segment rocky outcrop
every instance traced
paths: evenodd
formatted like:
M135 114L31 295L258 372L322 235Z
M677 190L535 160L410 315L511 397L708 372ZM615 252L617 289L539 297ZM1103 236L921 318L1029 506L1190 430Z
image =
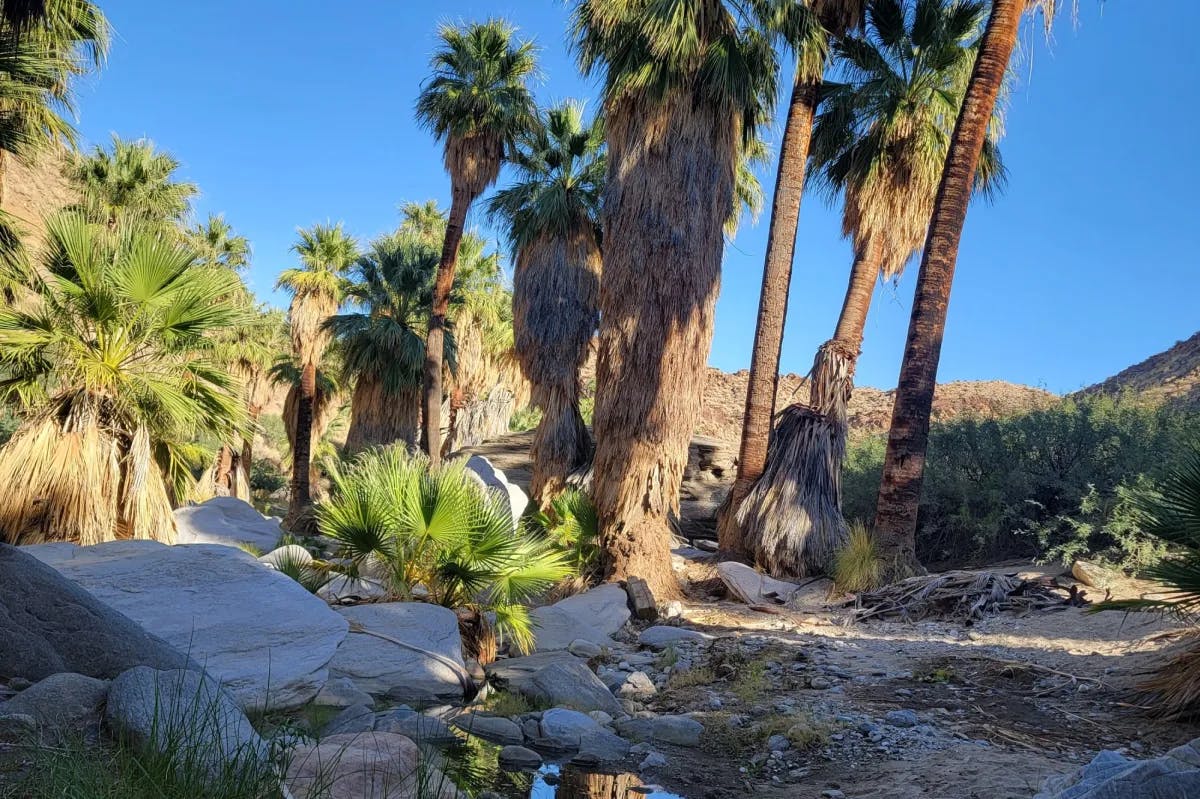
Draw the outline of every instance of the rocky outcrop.
M175 510L174 516L178 530L176 542L180 544L220 544L232 547L248 547L259 552L268 553L275 549L283 532L278 519L264 516L247 503L234 497L216 497L200 504L182 507Z
M327 680L329 662L348 631L346 621L292 579L261 564L238 548L208 544L168 546L150 541L119 541L83 548L68 544L41 545L24 548L30 553L191 658L222 684L242 707L287 709L301 706L314 697Z
M581 639L602 645L611 644L611 636L627 623L631 615L627 602L627 596L624 589L614 584L605 584L583 593L572 596L546 607L536 608L530 613L535 625L536 647L538 651L567 649L573 642Z
M73 672L99 678L112 678L133 666L147 665L159 668L176 668L187 664L187 658L163 639L150 634L131 618L119 612L29 553L0 543L0 676L39 680L61 672ZM71 552L77 547L70 544L51 544L38 549Z
M1153 403L1167 403L1191 410L1200 409L1200 331L1188 339L1178 342L1172 347L1120 372L1104 381L1082 390L1081 395L1102 394L1117 395L1128 391Z

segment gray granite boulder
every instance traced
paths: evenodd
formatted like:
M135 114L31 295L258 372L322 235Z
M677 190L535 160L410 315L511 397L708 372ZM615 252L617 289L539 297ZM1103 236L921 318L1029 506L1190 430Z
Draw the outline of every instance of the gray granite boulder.
M0 543L0 677L39 680L57 673L72 672L100 678L111 678L133 666L147 665L159 668L175 668L188 665L188 659L164 640L149 633L133 620L99 599L26 551ZM50 544L37 549L71 552L78 548L71 544L57 545Z
M519 521L529 502L527 494L518 486L509 480L503 471L497 468L485 457L473 454L467 459L466 466L468 473L483 488L503 496L507 502L514 525Z
M535 625L536 647L537 651L556 650L566 650L572 643L581 639L605 646L613 645L611 637L627 623L631 615L625 590L616 584L605 584L546 607L532 609L531 615Z
M617 699L598 677L584 664L577 661L552 663L537 671L522 692L536 700L557 706L571 708L584 712L600 710L615 716L623 712Z
M219 544L232 547L248 546L262 553L268 553L275 550L283 532L278 519L264 516L248 503L234 497L215 497L203 503L179 508L173 512L178 530L176 544Z
M375 719L375 713L369 706L360 704L347 707L331 719L321 731L321 738L337 735L369 732L374 729Z
M520 745L524 740L524 736L519 726L508 718L477 713L466 713L455 717L451 722L452 725L469 734L499 745Z
M421 751L410 739L397 734L375 732L369 733L338 735L323 739L319 743L298 748L292 753L284 780L288 796L298 799L400 799L461 799L462 794L433 764L421 764Z
M243 708L293 709L306 703L315 696L328 678L328 664L348 631L346 621L292 579L257 562L251 555L232 547L209 544L169 546L150 541L119 541L88 547L36 546L25 549L174 647L187 654L223 685Z
M502 768L514 770L534 770L542 765L543 760L540 754L528 748L518 745L507 745L502 748L498 755L498 762Z
M556 748L570 750L577 750L580 755L593 757L600 761L615 761L623 758L629 753L630 745L627 741L601 726L588 715L570 709L554 708L543 713L540 724L541 735L546 740L554 743Z
M458 743L462 740L445 721L435 716L424 714L405 708L399 708L376 713L374 727L375 732L387 732L403 735L421 745L445 746Z
M75 673L60 673L48 677L36 683L8 701L0 704L0 714L23 714L34 718L39 728L42 739L53 742L76 737L94 741L98 736L102 710L108 691L109 682Z
M691 747L698 746L704 729L702 723L690 717L682 715L666 715L641 718L630 718L617 721L615 725L617 732L622 736L635 741L653 741Z
M462 701L464 694L463 677L469 679L463 659L457 615L449 609L426 603L378 603L336 608L337 612L351 624L351 631L338 649L330 665L331 676L349 678L358 689L374 696L416 705L431 705Z
M358 705L373 706L374 700L370 695L358 689L351 680L343 677L329 679L313 700L313 705L328 707L339 707L343 708Z
M714 640L712 636L695 630L679 627L659 625L650 627L642 631L639 636L639 643L656 651L678 644L706 644Z
M1192 799L1200 795L1200 739L1196 739L1188 744L1175 748L1162 757L1146 760L1131 760L1113 751L1103 750L1090 762L1072 775L1047 779L1036 799Z
M105 720L114 733L138 747L167 754L178 768L202 778L215 779L224 771L243 773L268 766L268 747L255 731L243 712L212 678L192 670L158 670L141 666L122 673L111 683L105 711Z

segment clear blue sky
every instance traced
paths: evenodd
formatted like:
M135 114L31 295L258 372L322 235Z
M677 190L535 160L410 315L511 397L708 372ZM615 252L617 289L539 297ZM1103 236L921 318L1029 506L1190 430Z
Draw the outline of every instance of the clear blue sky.
M1200 57L1193 33L1200 28L1200 3L1190 0L1148 0L1083 0L1078 29L1063 15L1050 46L1029 28L1019 87L1012 100L1003 148L1011 177L1007 192L995 205L974 205L966 226L939 379L1004 379L1066 392L1095 382L1196 332L1200 325L1196 293L1200 270L1200 150L1196 146ZM442 2L372 0L344 5L323 0L208 0L188 3L157 0L99 0L117 32L108 69L80 86L81 130L87 142L106 142L110 133L151 139L183 161L183 176L202 187L199 213L221 212L254 246L250 284L263 299L283 306L287 298L272 292L275 275L294 262L289 250L297 226L338 219L363 239L395 226L401 201L436 198L445 206L450 195L437 144L414 123L412 110L440 21L506 15L540 45L543 77L535 89L539 102L596 97L596 86L579 76L565 42L568 6L559 0L446 0ZM803 206L782 371L807 372L815 346L831 334L849 268L849 246L839 237L839 214L812 197ZM765 218L727 247L711 363L727 371L748 367L766 237ZM898 373L916 273L914 264L899 285L878 288L858 374L863 385L891 387ZM769 197L774 169L762 176Z

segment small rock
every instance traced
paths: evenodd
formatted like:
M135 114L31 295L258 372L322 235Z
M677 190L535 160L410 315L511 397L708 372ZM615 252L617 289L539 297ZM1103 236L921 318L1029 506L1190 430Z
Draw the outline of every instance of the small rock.
M472 735L499 745L520 745L524 740L522 729L516 723L507 718L476 713L467 713L455 717L451 723L456 727Z
M833 687L833 681L826 677L818 676L810 678L809 687L815 690L826 690Z
M782 752L788 750L791 746L790 740L786 736L777 734L769 737L767 741L768 750L772 752Z
M1096 588L1106 588L1112 586L1114 579L1114 575L1110 570L1091 562L1077 559L1072 565L1071 572L1074 578L1085 585Z
M619 720L614 724L619 734L630 739L640 741L652 740L682 746L698 746L704 729L702 723L688 716L678 715L653 716L646 718L635 718Z
M585 659L589 659L600 656L603 652L603 646L587 639L576 639L568 645L567 650L572 654Z
M611 724L613 720L613 716L603 711L596 710L598 711L592 711L587 714L600 725L605 726Z
M911 728L916 726L920 723L918 715L914 710L908 709L889 711L884 718L885 723L893 727L906 728Z
M821 795L822 799L845 799L845 794L841 790L833 789L827 789L822 791Z
M682 617L683 613L683 606L681 602L677 600L673 600L666 605L664 616L668 619L673 619Z
M618 696L625 697L644 697L656 694L657 690L652 680L643 671L633 671L617 691Z
M681 627L658 625L647 628L639 634L639 644L655 650L662 650L670 646L681 643L691 643L704 644L712 641L713 637L698 631Z
M374 730L375 715L372 709L365 705L355 705L345 709L327 723L321 732L321 738L337 735L368 732Z
M665 767L668 761L666 757L660 753L652 751L643 758L639 765L639 770L642 771Z
M512 770L531 770L539 768L542 763L542 757L537 752L522 746L510 745L502 748L499 753L498 758L501 767Z
M375 700L368 694L358 689L352 681L344 677L328 679L313 701L314 705L328 707L351 707L356 705L373 706Z
M403 735L419 745L445 746L459 743L460 739L442 719L410 710L398 709L375 714L374 731Z
M0 713L0 744L24 744L36 741L37 731L37 722L32 716L25 714L18 714Z
M0 706L1 713L27 715L34 718L45 740L55 742L74 735L79 735L89 740L98 738L102 707L108 692L109 682L73 673L61 673L45 678Z

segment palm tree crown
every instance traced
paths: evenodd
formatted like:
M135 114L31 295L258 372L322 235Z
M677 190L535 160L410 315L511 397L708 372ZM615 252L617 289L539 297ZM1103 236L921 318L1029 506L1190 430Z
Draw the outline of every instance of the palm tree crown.
M987 6L978 0L916 0L873 0L868 4L866 32L839 39L835 46L840 80L825 83L823 108L813 129L811 182L832 194L845 193L843 229L861 253L872 247L885 278L894 278L922 245L953 130L975 60L978 36ZM976 175L976 189L989 196L1001 188L1006 177L996 144L1002 132L1002 106L996 112Z
M534 106L526 83L536 72L535 49L531 42L514 42L515 28L505 21L495 19L463 26L443 25L439 31L442 46L432 56L433 74L423 88L418 100L416 110L418 120L445 144L445 163L447 171L463 181L470 194L476 195L495 180L505 148L522 131L529 127L534 117Z
M153 142L146 140L127 141L113 135L110 151L98 146L89 155L78 157L67 172L82 194L81 208L90 221L115 227L120 223L156 225L181 222L190 210L190 202L199 192L194 183L178 181L175 174L182 164L168 153L155 149Z
M235 234L231 225L225 221L223 215L210 215L204 223L198 223L188 231L189 244L198 252L200 262L206 265L223 267L235 271L239 271L248 267L251 253L250 244L246 238Z
M291 249L300 256L302 267L283 270L277 281L277 288L285 288L293 293L292 307L289 317L290 331L294 349L302 365L317 364L329 338L323 327L325 320L338 308L343 288L343 274L354 262L358 254L357 244L345 231L341 222L335 225L318 224L309 229L298 229L299 240Z

